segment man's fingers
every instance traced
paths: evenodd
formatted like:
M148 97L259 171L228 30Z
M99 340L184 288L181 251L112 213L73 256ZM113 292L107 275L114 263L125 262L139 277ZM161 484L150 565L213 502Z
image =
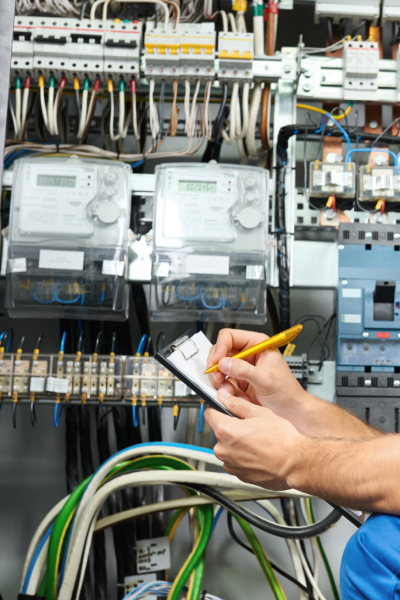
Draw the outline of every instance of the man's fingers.
M222 329L219 333L215 347L215 351L213 355L214 364L220 361L221 358L228 356L234 351L236 353L241 350L251 347L269 338L265 334L234 329Z
M220 371L232 378L239 380L244 380L254 387L265 387L266 374L265 371L258 368L243 360L228 358L223 358L218 363Z
M259 410L265 410L249 401L239 397L230 395L228 393L223 387L218 393L218 398L223 405L235 416L241 419L251 418L259 414Z

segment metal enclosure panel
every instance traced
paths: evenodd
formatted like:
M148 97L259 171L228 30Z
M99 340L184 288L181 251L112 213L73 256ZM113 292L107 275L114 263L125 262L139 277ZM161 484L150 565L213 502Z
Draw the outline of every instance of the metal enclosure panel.
M15 3L11 0L2 0L1 5L0 32L0 55L2 59L0 62L0 152L2 157L4 154L4 146L7 122L7 115L9 91L9 86L10 66L12 46L14 21ZM1 181L3 170L3 161L1 161L0 168L0 181Z

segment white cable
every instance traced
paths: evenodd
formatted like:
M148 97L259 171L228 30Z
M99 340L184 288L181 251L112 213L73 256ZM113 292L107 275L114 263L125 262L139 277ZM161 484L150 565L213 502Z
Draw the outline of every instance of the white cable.
M81 135L83 136L84 133L88 124L88 121L92 112L93 106L95 102L97 94L94 89L93 89L90 100L88 109L87 110L85 121Z
M242 489L248 491L260 492L263 488L243 483L235 477L225 474L191 471L177 471L161 472L147 471L145 472L126 474L108 482L101 487L90 501L85 504L85 510L78 515L79 506L75 516L74 524L70 537L64 577L59 594L58 600L71 600L86 540L91 540L89 532L92 521L96 516L109 495L117 491L131 487L150 485L165 485L188 484L192 483L215 486L220 489ZM86 569L86 563L82 560L82 570ZM86 489L93 483L94 476Z
M48 97L47 111L48 113L48 130L50 134L54 134L53 125L53 121L54 99L54 86L49 86Z
M316 582L305 558L301 549L300 541L295 539L296 546L305 572L315 592L320 600L326 600L325 596L323 595Z
M52 126L53 130L53 134L57 135L59 134L58 125L58 118L57 120L59 102L60 90L60 88L58 88L55 100L54 102L52 114L53 122Z
M304 574L300 557L296 546L293 539L285 539L292 560L294 571L295 571L296 579L306 587L306 580ZM279 524L283 525L287 525L285 520L274 504L268 500L260 500L256 502L264 507ZM308 595L304 591L300 589L300 600L308 600Z
M237 31L236 22L233 14L231 13L229 13L228 16L229 22L233 33L237 33Z
M38 546L43 536L51 524L55 519L69 497L67 496L60 501L52 508L39 525L36 530L33 536L29 545L24 564L22 574L20 590L21 594L25 580L30 564Z
M318 546L317 542L315 538L311 538L310 541L312 549L313 557L313 575L316 582L318 585L319 573L319 553ZM300 501L300 505L303 518L306 524L313 524L309 516L306 501L303 497Z
M119 92L119 110L118 129L118 133L119 137L123 139L124 137L124 132L125 110L125 93L122 89Z
M15 92L15 114L17 126L17 139L19 139L21 135L21 89L16 87Z
M86 123L87 115L88 90L84 89L83 88L82 97L81 111L78 130L77 135L78 138L81 139L83 135Z
M236 23L237 31L240 33L244 33L247 31L245 19L243 11L238 11L237 14L236 19Z
M235 139L236 129L236 118L238 98L239 86L239 82L234 82L232 88L232 92L230 105L229 124L229 136L223 128L222 132L222 136L224 140L228 145L232 145Z
M157 141L158 136L160 128L159 126L158 111L155 102L154 98L155 80L151 79L149 83L149 115L150 127L152 135L152 142L154 147Z
M110 113L109 132L110 138L112 141L116 141L120 138L119 134L114 134L114 94L112 90L110 93L109 91L110 103Z
M41 549L31 573L30 579L28 585L26 589L26 594L29 595L35 596L38 591L39 584L41 579L42 573L47 561L48 548L49 544L49 538L48 538Z
M140 140L140 135L138 130L137 115L136 94L136 92L133 92L132 97L132 120L133 130L134 136L137 142Z
M11 97L9 100L9 104L11 116L12 118L14 131L14 135L15 139L18 139L18 127L15 113L11 101Z
M46 105L45 98L45 94L44 87L40 87L40 100L42 112L43 120L46 127L48 130L48 118Z
M242 127L236 125L236 139L244 139L247 133L249 125L249 109L248 105L249 101L249 86L250 86L249 82L245 82L243 85L242 101L243 123ZM239 123L240 115L239 97L238 96L237 104L238 108L237 113L239 117L237 124Z
M25 126L27 118L27 114L29 95L29 87L25 87L23 92L22 109L21 125L20 134L20 135L21 140L24 136L24 134Z
M256 83L254 87L250 107L249 121L247 134L246 137L246 145L250 157L256 157L260 154L256 144L255 132L262 95L261 83Z
M224 33L227 33L229 29L228 24L228 20L226 12L224 10L220 10L219 13L222 19L222 29Z

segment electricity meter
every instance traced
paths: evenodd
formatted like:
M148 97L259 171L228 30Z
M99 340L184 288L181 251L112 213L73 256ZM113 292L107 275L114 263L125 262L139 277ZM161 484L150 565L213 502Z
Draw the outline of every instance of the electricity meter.
M130 166L113 161L82 159L77 157L63 158L22 158L15 162L9 225L6 302L11 317L34 317L126 320L128 308L128 288L124 280L130 212Z
M254 323L264 323L266 319L266 276L268 205L268 172L262 168L234 165L208 164L186 164L162 164L156 168L151 297L151 316L153 320L191 320Z

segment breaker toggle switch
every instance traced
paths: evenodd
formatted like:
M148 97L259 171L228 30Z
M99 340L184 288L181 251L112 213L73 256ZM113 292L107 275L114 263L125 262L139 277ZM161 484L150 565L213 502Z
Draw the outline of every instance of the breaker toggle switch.
M394 321L394 316L395 292L396 285L394 281L377 281L374 294L374 321Z

